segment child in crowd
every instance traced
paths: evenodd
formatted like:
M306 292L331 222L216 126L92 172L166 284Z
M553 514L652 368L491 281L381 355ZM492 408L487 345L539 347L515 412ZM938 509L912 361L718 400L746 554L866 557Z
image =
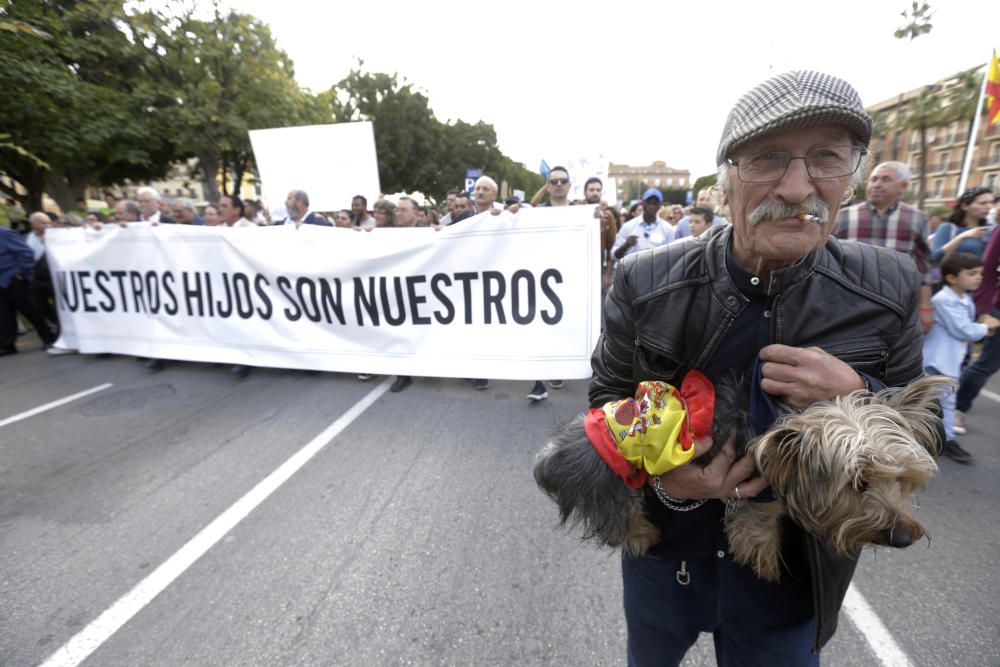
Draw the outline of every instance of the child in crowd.
M945 375L959 380L962 362L968 351L969 343L993 335L1000 324L1000 320L988 315L981 316L979 323L975 322L975 308L969 293L979 287L983 279L983 261L974 254L959 252L948 255L941 263L940 268L944 286L932 299L934 315L934 326L924 340L923 352L925 368L928 373ZM942 399L944 426L947 437L942 453L959 463L970 463L972 455L956 442L954 428L955 396L953 391L949 391Z
M709 229L713 223L714 215L711 209L702 207L694 207L688 216L691 236L696 238Z

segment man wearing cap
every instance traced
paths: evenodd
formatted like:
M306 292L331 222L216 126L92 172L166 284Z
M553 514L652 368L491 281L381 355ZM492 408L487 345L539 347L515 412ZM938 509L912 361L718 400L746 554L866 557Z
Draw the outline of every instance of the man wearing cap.
M912 258L885 248L841 241L829 236L844 195L860 176L872 123L853 87L836 78L815 72L789 72L769 79L744 95L729 113L718 150L719 184L729 208L732 225L711 228L701 236L623 257L606 301L605 327L592 358L593 374L589 395L592 408L632 396L641 381L661 380L678 387L688 372L696 369L715 382L734 372L748 379L752 394L747 410L755 431L761 433L775 420L774 401L800 408L857 390L906 385L922 374L921 332L918 317L919 282ZM767 480L751 477L755 464L747 457L736 460L730 442L706 468L688 464L651 478L642 488L646 514L661 532L661 541L644 557L621 556L630 665L677 665L701 632L713 632L718 664L819 665L819 650L835 633L839 610L856 565L792 524L785 525L780 582L768 583L731 559L722 526L726 503L742 504L765 491ZM712 444L706 438L695 443L696 456Z
M657 216L663 201L663 195L658 189L650 188L643 195L643 212L642 217L636 217L624 223L619 230L611 252L614 258L620 260L625 256L645 249L667 244L674 240L674 230L668 222Z

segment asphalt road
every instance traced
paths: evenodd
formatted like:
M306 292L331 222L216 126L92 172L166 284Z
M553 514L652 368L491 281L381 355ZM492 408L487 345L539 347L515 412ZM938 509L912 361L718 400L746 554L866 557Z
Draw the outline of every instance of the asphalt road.
M178 363L155 375L132 357L48 356L22 341L23 353L0 359L0 420L107 382L113 387L0 427L0 666L40 665L124 597L135 607L109 620L84 665L624 665L624 629L617 555L590 547L556 528L556 508L536 489L531 474L532 458L553 426L586 407L586 382L573 381L537 405L524 400L531 382L494 382L483 392L461 380L422 379L400 394L384 392L391 378L360 382L354 376L259 369L241 382L220 366ZM1000 451L1000 411L993 399L979 398L964 443L977 457L969 467L942 460L940 472L922 496L920 514L933 538L904 551L865 552L854 584L905 655L896 665L1000 666L1000 583L996 562L1000 547ZM203 554L180 566L174 554L310 442L321 449L234 524L215 531ZM826 667L891 664L880 658L845 610L839 632L822 656ZM367 395L374 402L331 438L320 435ZM684 661L687 667L714 664L711 642L703 637ZM154 574L164 587L145 604L128 594Z

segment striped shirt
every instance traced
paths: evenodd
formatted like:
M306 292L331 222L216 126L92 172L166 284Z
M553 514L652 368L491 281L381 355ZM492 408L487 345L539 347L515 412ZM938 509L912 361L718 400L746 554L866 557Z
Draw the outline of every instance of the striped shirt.
M930 285L934 284L930 250L926 240L928 235L928 221L926 215L918 209L905 203L898 202L881 215L868 201L843 209L839 213L833 235L840 239L849 240L890 248L908 255L915 261L918 271L922 276L923 284Z

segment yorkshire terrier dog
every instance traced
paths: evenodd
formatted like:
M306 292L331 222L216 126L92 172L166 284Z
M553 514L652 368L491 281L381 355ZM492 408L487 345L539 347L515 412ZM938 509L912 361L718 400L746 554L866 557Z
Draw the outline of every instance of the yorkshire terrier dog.
M705 418L705 403L693 411L690 394L704 392L685 390L692 373L708 380L693 370L679 390L659 382L641 382L635 398L610 403L561 427L535 458L534 475L537 483L558 505L562 524L582 527L584 538L640 556L660 540L659 532L644 513L642 487L648 478L678 465L706 465L732 436L738 457L750 452L760 474L767 479L777 501L746 503L740 510L727 506L725 528L733 559L752 568L759 578L777 582L781 571L781 522L786 517L845 556L855 558L866 544L904 548L926 535L923 527L912 514L914 497L937 470L934 458L940 447L937 398L955 383L942 376L922 377L904 388L873 392L861 391L812 405L802 412L786 411L764 435L753 439L748 417L749 383L735 380L720 382L714 389L714 410L708 405L712 447L705 455L692 459L694 438L707 437L708 429L695 423ZM665 401L675 400L683 417L674 420Z

